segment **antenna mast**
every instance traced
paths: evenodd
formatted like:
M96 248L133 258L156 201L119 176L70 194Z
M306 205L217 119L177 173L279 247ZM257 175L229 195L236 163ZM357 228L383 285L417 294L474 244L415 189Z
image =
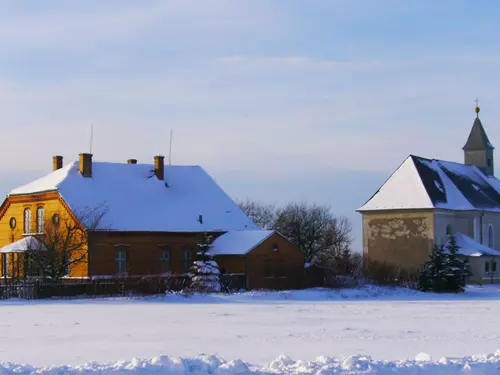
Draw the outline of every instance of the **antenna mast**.
M92 154L93 138L93 123L91 123L90 132L90 145L89 150L90 148L90 154Z
M173 135L173 131L171 128L170 133L169 150L169 158L168 156L169 165L173 164L171 162L172 156L171 158L172 152L172 145Z

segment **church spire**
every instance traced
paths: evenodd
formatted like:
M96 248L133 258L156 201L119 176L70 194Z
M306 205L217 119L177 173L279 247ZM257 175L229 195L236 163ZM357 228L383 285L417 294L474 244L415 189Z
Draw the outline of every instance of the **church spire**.
M475 109L476 117L467 141L463 148L464 152L465 164L471 165L475 165L481 169L486 175L491 176L494 174L493 157L493 153L494 147L490 142L479 117L480 109L478 103L478 99L476 99L476 105Z

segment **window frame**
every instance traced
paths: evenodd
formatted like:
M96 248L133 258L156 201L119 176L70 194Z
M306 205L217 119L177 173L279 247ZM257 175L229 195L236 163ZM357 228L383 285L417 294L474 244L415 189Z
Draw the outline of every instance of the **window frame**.
M45 209L43 206L39 206L36 210L36 233L38 234L42 234L44 233L45 219Z
M194 261L193 256L193 250L188 249L184 249L182 250L181 259L181 274L185 274L189 273ZM190 255L187 258L186 255Z
M164 273L171 272L171 266L172 254L171 247L166 245L160 245L159 248L159 261L160 273ZM168 254L168 256L164 257L165 254Z
M488 227L488 247L492 249L493 249L495 244L494 241L494 228L492 224L489 224Z
M32 222L31 224L32 218L32 212L30 207L26 207L23 212L23 234L32 234L32 230L31 232L32 226Z
M115 255L115 271L116 275L121 276L121 277L128 276L128 250L125 246L120 246L116 248ZM122 255L124 256L119 256Z

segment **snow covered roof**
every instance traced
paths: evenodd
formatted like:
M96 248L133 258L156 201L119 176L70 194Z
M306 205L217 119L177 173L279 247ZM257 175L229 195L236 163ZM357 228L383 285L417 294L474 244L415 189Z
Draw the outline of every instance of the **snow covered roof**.
M106 229L120 231L205 232L254 229L259 229L233 201L200 166L165 166L165 181L156 178L153 165L97 162L92 162L92 178L85 178L80 174L78 162L73 162L64 167L28 184L12 190L9 195L23 195L56 190L75 213L104 206L107 211L100 225Z
M358 211L366 211L404 209L428 209L432 208L454 210L471 210L500 211L500 181L494 177L485 175L480 169L475 166L426 158L410 155L382 186Z
M457 244L460 248L459 253L463 255L470 256L474 256L474 257L486 255L491 256L500 256L500 252L490 248L473 240L473 239L466 235L461 233L454 234Z
M26 236L19 240L10 244L0 248L0 253L14 253L25 252L29 250L41 250L45 248L42 242L32 236Z
M244 231L232 231L224 234L217 238L212 244L213 248L209 251L213 255L245 255L271 236L276 231L268 230L248 230Z

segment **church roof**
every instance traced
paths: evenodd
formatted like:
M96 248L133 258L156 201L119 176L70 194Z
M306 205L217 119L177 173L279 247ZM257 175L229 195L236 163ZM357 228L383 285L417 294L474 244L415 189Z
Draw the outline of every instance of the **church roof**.
M358 211L392 210L405 209L435 209L500 211L500 180L492 176L487 176L476 166L426 158L410 155L382 186Z
M165 182L156 178L153 165L98 162L92 162L92 178L86 178L81 175L78 162L74 162L39 179L11 191L9 195L24 195L52 191L56 191L75 213L102 207L107 211L102 220L101 225L105 229L121 231L180 232L212 232L236 230L254 230L258 228L233 201L200 166L165 166Z
M472 128L467 141L462 150L475 150L494 149L493 145L490 142L482 124L479 118L480 117L476 117Z

